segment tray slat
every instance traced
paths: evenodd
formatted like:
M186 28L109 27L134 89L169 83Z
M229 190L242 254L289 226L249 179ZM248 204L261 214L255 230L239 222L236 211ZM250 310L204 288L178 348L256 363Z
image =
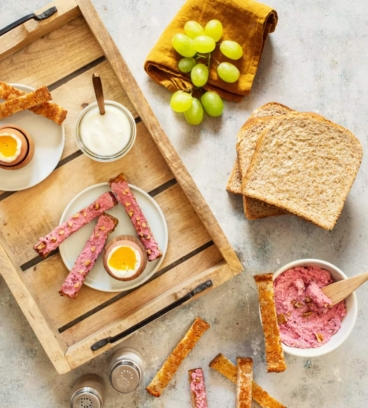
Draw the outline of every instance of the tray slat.
M181 284L170 288L165 294L157 298L126 319L122 320L118 323L114 322L107 326L103 329L96 332L77 343L69 347L65 355L72 369L77 367L94 357L117 345L120 341L113 344L109 344L96 352L92 352L90 348L93 343L106 337L115 335L143 320L144 318L153 314L170 304L179 297L182 292L187 293L200 284L209 279L213 282L214 286L201 293L205 293L220 285L233 277L233 273L228 264L224 261L221 262L188 280L185 285ZM199 296L197 294L192 300Z
M163 295L170 289L197 277L198 274L212 267L221 261L222 257L220 253L214 245L211 246L153 281L141 287L102 310L96 313L67 330L61 333L61 337L64 339L68 346L72 345L114 322L121 324L124 330L132 326L131 316L136 313L143 307L147 305L158 297ZM176 300L173 295L169 302ZM161 305L160 310L165 306Z
M0 61L10 55L29 44L74 19L81 14L79 8L74 0L58 0L50 4L49 4L34 13L39 14L53 6L57 7L58 12L45 20L38 22L31 20L3 35L1 40L2 46L1 50Z
M82 17L79 17L55 30L1 61L0 66L1 80L7 82L15 82L24 84L35 87L46 85L48 86L90 63L103 56L103 52L100 46L95 40L85 21ZM52 52L48 51L52 48Z
M36 332L41 343L45 351L59 373L70 372L70 367L64 357L67 347L44 310L31 290L26 286L22 272L17 268L13 258L6 249L6 244L0 235L0 269L1 273L17 302L32 328Z
M158 311L206 280L211 279L215 288L243 270L237 257L168 138L164 133L131 73L89 0L57 0L58 14L42 23L27 23L0 39L0 66L1 80L24 83L31 86L50 85L55 99L70 111L65 123L67 142L63 160L53 174L40 184L26 191L0 195L0 270L27 318L58 372L62 373L79 366L113 346L109 345L95 353L90 350L90 345L104 337L116 334ZM129 181L154 195L167 217L169 229L169 249L161 269L149 282L132 291L117 295L98 292L85 287L76 301L58 297L57 291L67 272L58 254L45 260L36 257L32 248L38 237L50 231L58 222L62 212L69 201L84 188L109 179L122 171L126 173ZM74 122L83 105L94 100L92 88L88 83L93 71L99 71L105 82L105 96L123 102L139 118L137 142L128 156L111 164L93 162L78 151L74 139Z
M184 192L195 209L201 220L230 267L235 273L240 273L243 269L241 264L214 216L208 207L204 199L192 179L188 171L165 133L161 127L150 106L147 102L140 88L112 39L102 22L97 12L89 0L76 0L82 13L98 42L103 48L105 55L110 62L113 69L119 81L138 112L170 168L173 172L178 182L182 187Z
M117 295L117 293L100 292L84 286L77 299L73 300L59 296L58 292L68 272L59 255L55 255L25 272L27 282L34 291L58 329ZM168 226L169 236L168 250L160 269L162 270L210 241L210 237L180 188L177 184L154 197L165 215ZM156 286L149 283L151 288Z
M112 177L124 170L130 182L146 191L151 191L159 187L173 178L173 176L148 133L143 123L139 123L136 143L128 155L117 161L109 163L102 163L94 161L83 155L54 171L46 180L29 190L18 192L0 202L0 218L2 222L2 231L7 241L8 246L14 255L17 263L21 265L32 259L37 255L33 248L39 237L52 230L59 222L62 213L66 206L73 197L84 189L95 184L108 181ZM147 163L137 168L137 163Z

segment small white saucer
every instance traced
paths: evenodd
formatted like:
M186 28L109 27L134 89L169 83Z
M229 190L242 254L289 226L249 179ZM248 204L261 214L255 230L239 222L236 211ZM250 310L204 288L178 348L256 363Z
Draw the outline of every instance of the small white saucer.
M143 272L137 279L129 281L121 281L114 279L105 271L102 260L102 255L99 256L94 266L85 279L84 284L97 290L108 292L119 292L129 290L140 285L149 279L159 268L163 260L167 250L168 242L168 230L166 221L163 213L159 206L153 198L141 189L133 185L129 185L134 195L146 218L159 247L163 254L162 257L152 262L147 262L147 266ZM91 235L98 220L95 220L83 227L65 240L59 247L60 254L68 270L71 270L77 258L82 251L85 244ZM66 207L61 217L60 224L64 222L71 216L94 201L101 195L110 190L108 183L100 183L87 188L75 196ZM107 242L120 235L129 235L137 237L135 229L123 206L119 203L113 208L106 212L117 218L119 222L115 229L110 235Z
M65 135L63 125L60 126L46 118L28 111L22 111L0 121L0 126L11 124L17 125L25 129L31 136L34 142L35 148L34 157L27 166L17 170L8 170L0 169L0 190L7 191L17 191L26 189L34 186L42 181L50 175L57 165L62 155L65 141ZM19 84L11 84L16 88L25 92L32 92L34 88Z

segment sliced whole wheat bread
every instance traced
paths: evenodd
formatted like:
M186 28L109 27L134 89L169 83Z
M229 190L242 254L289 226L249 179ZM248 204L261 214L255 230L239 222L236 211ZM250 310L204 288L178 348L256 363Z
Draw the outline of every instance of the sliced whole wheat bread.
M361 145L354 135L346 129L316 114L306 113L293 113L281 117L266 129L258 141L250 166L243 182L245 187L244 191L247 196L260 200L302 217L327 230L332 230L342 210L344 203L357 174L363 154Z
M251 115L239 131L237 135L237 143L244 137L244 132L248 126L248 122L254 118L268 116L284 115L293 110L283 105L276 102L270 102L253 111ZM227 191L236 194L242 194L241 188L242 180L242 176L239 170L238 161L236 160L226 188Z
M237 142L237 152L239 171L242 176L242 181L245 176L249 167L254 153L256 149L257 142L264 130L281 116L266 116L251 119L247 121L248 124L244 132L243 138ZM243 196L244 211L245 215L248 219L253 220L270 216L285 215L284 211L276 207L256 199ZM245 186L242 185L242 194L244 194Z

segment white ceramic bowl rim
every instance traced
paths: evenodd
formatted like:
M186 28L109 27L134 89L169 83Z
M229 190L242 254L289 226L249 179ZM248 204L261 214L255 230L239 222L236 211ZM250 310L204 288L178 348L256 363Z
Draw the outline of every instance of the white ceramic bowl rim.
M317 357L328 353L334 350L342 344L348 337L351 333L356 322L358 309L358 304L356 294L352 293L346 300L347 314L342 321L342 325L340 329L330 340L330 341L318 348L302 349L288 346L282 343L283 350L287 353L295 356L304 357ZM347 279L347 276L336 266L326 261L315 259L301 259L288 263L275 272L273 276L274 280L281 274L287 270L299 266L317 266L330 272L335 281Z

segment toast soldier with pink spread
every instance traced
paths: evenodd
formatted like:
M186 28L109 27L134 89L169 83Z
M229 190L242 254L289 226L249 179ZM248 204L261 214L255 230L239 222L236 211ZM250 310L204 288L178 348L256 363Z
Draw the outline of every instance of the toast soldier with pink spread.
M119 221L116 218L108 214L102 214L99 218L97 223L91 236L84 247L81 253L78 257L73 267L64 282L59 292L63 296L67 296L71 298L76 298L88 273L90 272L103 249L110 233L114 230Z
M136 230L139 239L145 247L149 261L153 261L163 256L159 248L146 219L134 195L130 189L125 175L122 173L116 177L109 180L109 184L111 189L116 196L118 201L122 204L130 218L133 225Z
M58 226L51 232L45 236L40 238L38 243L34 247L35 250L41 257L46 258L50 252L58 248L63 241L71 235L100 215L117 205L117 201L114 195L110 191L103 194L96 200L87 207L75 214L62 224Z

